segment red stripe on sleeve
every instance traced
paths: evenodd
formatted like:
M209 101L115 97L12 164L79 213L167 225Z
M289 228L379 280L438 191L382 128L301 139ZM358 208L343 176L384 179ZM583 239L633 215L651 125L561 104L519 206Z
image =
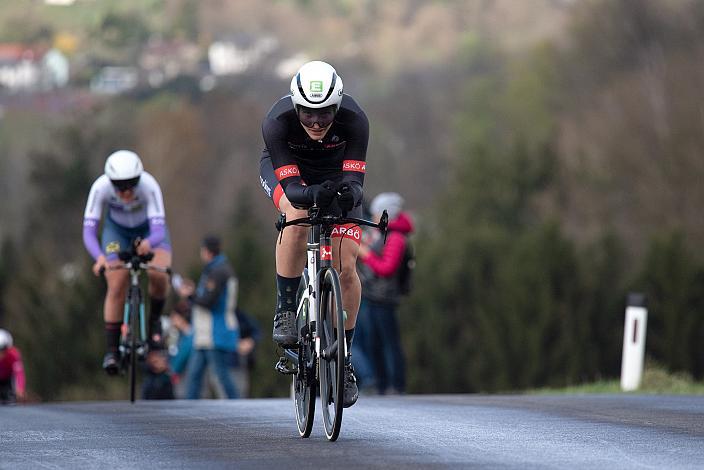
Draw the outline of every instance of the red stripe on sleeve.
M300 176L300 172L297 165L288 165L277 168L275 172L278 182L286 178L294 176Z
M366 161L350 160L343 160L342 171L353 171L362 173L366 173Z

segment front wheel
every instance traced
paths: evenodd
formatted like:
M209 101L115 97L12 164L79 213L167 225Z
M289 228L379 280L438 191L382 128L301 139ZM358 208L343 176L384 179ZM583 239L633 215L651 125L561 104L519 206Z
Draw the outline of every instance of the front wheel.
M320 387L325 432L328 440L334 441L338 438L341 427L343 408L344 382L345 349L344 316L338 272L331 268L327 268L321 274L319 319L320 327L320 352L319 365Z
M299 288L298 297L298 307L296 319L296 326L299 337L298 358L297 372L293 377L294 398L296 411L297 426L301 437L306 438L310 436L314 419L316 391L316 382L314 362L314 345L311 334L308 298L305 294L307 283L307 276L304 275L301 281L302 288Z
M136 399L137 377L137 360L140 335L140 309L141 305L139 292L135 290L130 294L129 309L129 333L130 337L129 346L130 353L129 360L129 382L130 400L133 404Z

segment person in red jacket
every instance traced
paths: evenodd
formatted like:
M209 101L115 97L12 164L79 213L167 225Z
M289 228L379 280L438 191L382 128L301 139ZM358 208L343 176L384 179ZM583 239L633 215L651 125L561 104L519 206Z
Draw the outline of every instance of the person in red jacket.
M375 383L379 393L385 393L389 386L397 393L405 393L405 361L401 344L397 310L402 294L400 276L408 243L408 236L413 232L413 224L409 215L402 210L404 201L400 194L390 192L379 194L372 202L370 207L373 218L378 221L384 209L389 215L388 235L385 243L381 235L360 245L360 262L358 266L362 283L362 300L358 321L358 341L360 349L360 366L355 365L362 375L362 370L368 370L367 378L371 378L372 372L375 380L367 380ZM364 384L364 378L360 377L363 387L373 383Z
M15 347L13 347L13 339L9 332L0 328L0 404L12 403L16 397L22 401L25 396L25 374L20 351Z

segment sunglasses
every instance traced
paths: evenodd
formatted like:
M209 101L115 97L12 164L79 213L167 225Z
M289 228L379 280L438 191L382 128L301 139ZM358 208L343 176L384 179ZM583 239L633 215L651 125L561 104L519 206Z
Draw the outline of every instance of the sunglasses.
M138 177L125 180L111 180L111 182L118 191L122 192L135 188L139 182L140 178L138 175Z
M333 105L319 109L310 108L302 106L298 106L298 118L303 125L308 128L313 128L316 122L320 128L325 128L332 124L335 116L335 111L336 107Z

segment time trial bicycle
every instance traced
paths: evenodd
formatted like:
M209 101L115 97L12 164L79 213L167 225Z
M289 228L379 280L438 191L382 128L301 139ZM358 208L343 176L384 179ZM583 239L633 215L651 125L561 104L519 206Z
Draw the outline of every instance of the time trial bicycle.
M342 297L338 272L333 268L331 238L334 228L345 224L362 225L377 228L385 234L388 223L388 215L384 211L379 223L356 218L330 214L315 205L308 210L308 217L287 221L285 214L281 214L275 226L281 232L290 225L310 226L307 247L307 265L303 272L297 299L296 326L298 337L297 345L283 347L283 356L275 366L279 372L293 375L293 391L298 431L301 437L306 438L310 436L314 420L316 391L319 387L325 433L328 440L335 441L339 436L342 423L345 361L348 353L344 330L345 315L342 305Z
M147 264L154 258L154 253L148 253L144 255L137 254L136 247L141 240L137 239L133 244L131 250L119 252L118 257L124 264L109 266L107 270L129 270L130 283L124 306L124 314L119 344L120 358L120 370L129 376L129 392L130 400L133 404L136 398L137 376L137 359L143 360L148 350L147 331L145 320L145 307L144 296L141 286L141 274L149 270L165 273L170 276L172 271L168 268ZM103 268L100 273L105 273Z

